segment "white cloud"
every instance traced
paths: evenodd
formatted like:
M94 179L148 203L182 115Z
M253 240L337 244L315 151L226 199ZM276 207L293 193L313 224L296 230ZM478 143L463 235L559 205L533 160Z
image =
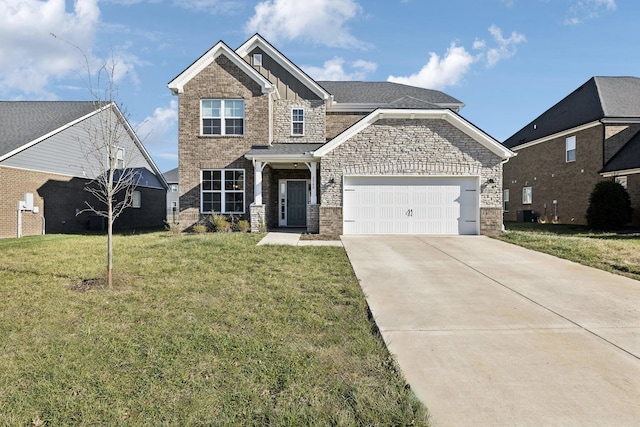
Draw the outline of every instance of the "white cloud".
M266 0L257 4L255 8L255 14L245 26L248 33L259 33L273 43L296 39L304 39L316 43L332 47L357 48L367 48L368 46L354 37L350 32L346 24L362 13L362 7L354 0Z
M168 107L158 107L154 110L153 115L147 117L139 124L132 124L136 130L136 134L141 138L146 146L155 146L162 145L165 140L165 136L170 132L174 131L177 125L178 119L178 104L176 100L172 99Z
M508 38L503 37L501 29L494 25L490 25L489 31L493 37L494 42L498 43L496 47L489 48L486 54L487 66L491 67L503 59L511 58L515 54L517 50L516 46L521 43L526 41L525 36L514 31Z
M74 70L79 70L82 66L78 50L60 40L69 40L89 56L100 15L98 0L76 0L72 13L65 10L65 0L0 0L0 40L2 40L2 55L0 55L0 87L49 99L54 98L53 94L47 91L46 87L50 79L63 77ZM52 33L57 35L58 39L51 36Z
M430 52L430 58L428 62L419 72L406 77L389 76L387 80L393 82L433 89L442 89L448 86L458 85L473 63L476 59L463 47L458 46L452 42L444 57L441 57L434 52Z
M613 12L617 7L615 0L578 0L570 7L568 15L565 21L565 24L572 25L577 25L591 19L599 17L602 12Z
M360 60L347 64L350 69L349 71L345 70L345 60L340 57L336 57L326 61L322 67L306 66L302 66L303 70L315 80L341 81L348 80L354 81L361 80L365 80L368 74L374 72L377 68L377 64L368 61Z
M526 41L525 36L514 31L505 39L500 28L492 24L488 30L492 37L494 43L489 43L485 40L475 39L471 48L479 53L473 55L462 46L458 46L453 42L443 57L433 52L429 52L429 62L418 72L408 76L388 76L388 81L433 89L439 89L460 84L464 77L471 69L474 63L485 62L488 67L492 67L502 60L507 59L515 55L517 51L517 45Z

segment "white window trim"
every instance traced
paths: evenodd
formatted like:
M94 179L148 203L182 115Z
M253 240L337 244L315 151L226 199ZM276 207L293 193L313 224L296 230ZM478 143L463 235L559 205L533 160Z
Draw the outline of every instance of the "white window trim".
M142 203L141 196L141 192L137 190L134 190L132 193L132 208L141 208L141 201Z
M200 214L211 214L215 213L226 214L244 214L246 210L246 169L202 169L200 172ZM225 188L226 171L233 172L241 171L243 173L242 198L243 211L227 211L225 204L225 195L227 191ZM203 176L205 171L221 171L221 190L203 190ZM203 193L221 193L221 212L207 211L204 210L204 200ZM240 193L240 191L228 191L231 193Z
M571 136L566 138L565 143L565 160L567 163L571 162L575 162L576 158L576 136ZM574 158L570 159L570 155L571 151L573 153L573 157Z
M233 137L240 137L244 136L246 124L245 113L245 100L240 98L204 98L200 100L200 136L211 137L218 137L222 136ZM203 114L203 101L221 101L220 113L220 117L205 117ZM225 101L241 101L243 105L242 117L232 116L229 117L225 116ZM203 120L206 119L221 119L221 134L204 134L204 129ZM242 134L226 134L226 119L243 119Z
M253 54L252 59L253 65L256 66L262 67L263 65L262 58L262 54L258 53L254 53L256 54Z
M522 204L524 205L528 205L532 204L532 187L530 186L526 186L528 187L523 187L522 192Z
M626 174L622 176L616 176L614 179L615 182L620 184L620 186L621 184L626 191L628 183L628 182Z
M298 137L305 136L305 132L306 128L305 124L306 118L306 112L304 108L296 107L295 107L291 109L291 136ZM301 110L303 115L302 121L294 121L294 111L296 111L297 110ZM294 133L294 124L296 124L297 123L301 123L302 125L302 133Z

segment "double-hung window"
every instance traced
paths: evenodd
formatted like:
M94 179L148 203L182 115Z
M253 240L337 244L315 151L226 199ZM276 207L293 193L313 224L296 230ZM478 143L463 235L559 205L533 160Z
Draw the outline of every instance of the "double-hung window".
M201 213L212 213L241 214L245 212L245 171L241 169L212 169L212 170L201 170Z
M566 162L574 162L576 159L576 136L573 136L566 138Z
M505 212L509 212L509 189L504 189L503 192L503 211Z
M201 102L201 135L244 135L244 100L232 99L203 99Z
M294 108L292 111L292 135L297 136L304 136L304 109Z

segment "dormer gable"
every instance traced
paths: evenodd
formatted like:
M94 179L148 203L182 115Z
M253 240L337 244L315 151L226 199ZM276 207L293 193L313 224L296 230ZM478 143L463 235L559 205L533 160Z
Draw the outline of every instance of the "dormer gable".
M268 79L263 76L240 56L230 48L222 41L221 40L188 67L167 84L174 95L183 93L185 85L208 66L216 60L219 56L223 55L226 57L252 79L262 88L262 93L266 93L273 92L278 97L277 89Z
M235 50L238 57L243 58L243 62L248 64L254 59L249 57L254 52L258 52L269 57L290 74L315 95L319 98L326 101L332 98L330 94L309 76L257 33Z

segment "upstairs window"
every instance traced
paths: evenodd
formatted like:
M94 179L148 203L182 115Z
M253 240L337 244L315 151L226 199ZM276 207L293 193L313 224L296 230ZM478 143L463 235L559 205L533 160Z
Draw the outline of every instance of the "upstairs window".
M253 65L255 66L259 66L261 67L263 65L262 60L262 54L261 54L255 53L257 54L253 54Z
M304 109L292 109L292 135L299 136L304 136Z
M244 135L244 100L222 99L206 99L201 101L201 135Z
M576 159L576 139L575 135L570 137L566 138L566 162L574 162Z

